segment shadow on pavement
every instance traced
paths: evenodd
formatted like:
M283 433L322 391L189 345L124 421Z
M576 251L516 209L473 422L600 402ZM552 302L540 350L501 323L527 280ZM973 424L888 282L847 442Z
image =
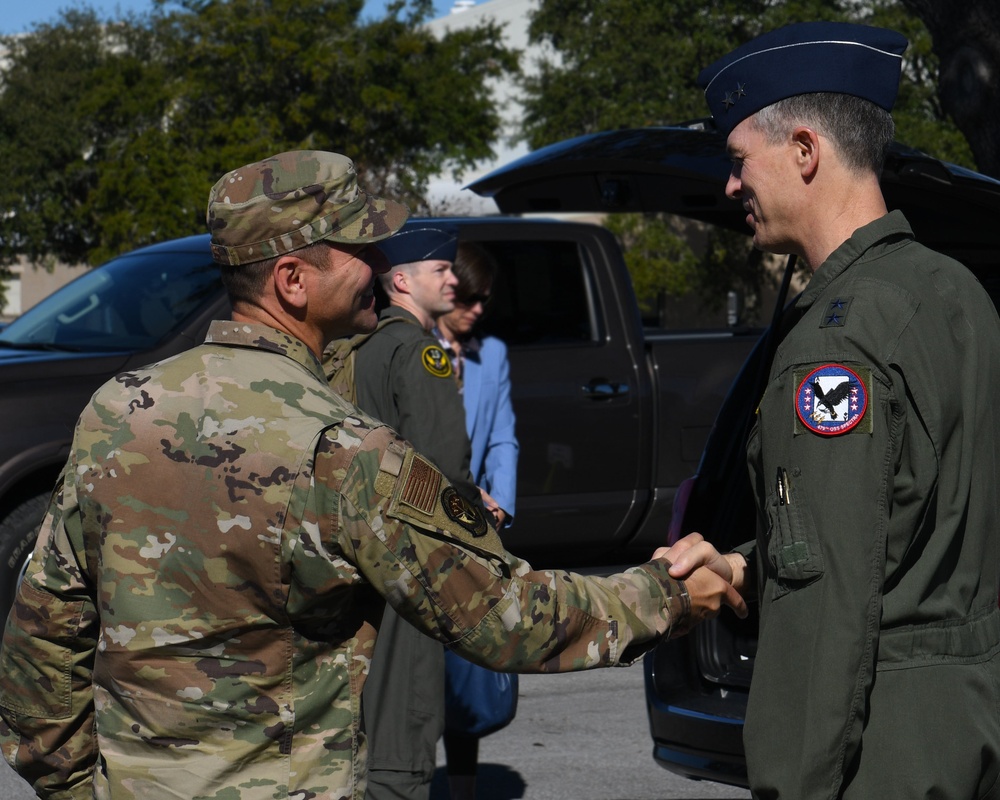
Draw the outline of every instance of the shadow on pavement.
M476 800L518 800L525 797L527 785L520 773L505 765L486 763L480 763L478 767ZM442 766L437 768L431 783L430 800L449 800L449 795L446 769Z

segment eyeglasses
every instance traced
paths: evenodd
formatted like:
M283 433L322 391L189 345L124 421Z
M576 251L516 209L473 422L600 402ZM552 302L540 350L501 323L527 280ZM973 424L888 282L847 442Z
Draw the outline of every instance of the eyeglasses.
M461 297L456 297L455 302L468 307L474 306L478 303L483 305L484 309L488 305L491 299L491 294L485 293L476 293Z

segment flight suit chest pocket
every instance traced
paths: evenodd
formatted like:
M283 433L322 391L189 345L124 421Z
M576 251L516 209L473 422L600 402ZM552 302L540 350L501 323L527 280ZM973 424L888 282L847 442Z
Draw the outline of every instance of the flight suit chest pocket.
M809 508L806 486L799 469L786 470L779 466L769 487L767 508L769 533L767 550L769 563L775 579L775 598L808 584L822 576L824 569L824 561L818 536Z

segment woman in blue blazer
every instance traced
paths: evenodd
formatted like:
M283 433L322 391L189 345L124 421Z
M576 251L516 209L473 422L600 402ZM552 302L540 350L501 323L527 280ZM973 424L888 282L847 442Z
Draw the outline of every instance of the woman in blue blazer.
M460 242L452 270L459 280L455 290L455 309L437 319L437 326L443 343L450 348L455 371L459 378L466 416L466 428L471 444L470 470L477 484L484 493L484 502L494 514L500 528L511 524L516 509L516 467L519 446L515 434L515 419L510 396L509 367L506 346L500 339L488 336L481 340L472 334L488 303L496 272L496 265L482 248L467 242ZM444 740L451 800L474 800L479 744L479 738L446 730ZM517 695L515 682L510 694Z
M515 418L511 402L509 371L506 344L491 335L479 340L472 331L488 305L496 268L487 253L472 243L460 241L453 271L459 282L455 291L455 309L437 319L438 330L453 352L453 361L460 381L466 416L466 428L471 444L471 471L477 485L493 499L503 513L501 525L509 525L516 509L516 469L519 446L515 434Z

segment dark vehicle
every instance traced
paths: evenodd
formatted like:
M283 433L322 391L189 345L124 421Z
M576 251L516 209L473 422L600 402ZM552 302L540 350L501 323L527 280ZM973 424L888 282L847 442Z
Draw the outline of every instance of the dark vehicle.
M504 535L509 548L535 565L601 569L645 559L663 539L676 487L693 469L729 384L760 334L760 329L727 328L723 315L716 330L686 331L644 330L629 277L616 239L598 225L512 218L452 219L463 239L480 242L501 265L487 327L509 344L513 400L521 449L517 524ZM19 575L29 555L48 499L66 458L77 416L99 385L118 372L168 357L201 341L211 319L228 316L229 309L204 235L142 248L91 271L31 309L0 332L0 415L7 421L0 444L0 613L5 619Z
M504 212L608 210L669 211L748 233L741 206L723 196L729 167L722 138L713 133L674 129L646 129L593 135L547 147L486 178L474 187L493 195ZM665 768L687 777L747 786L742 734L757 637L756 608L743 622L727 611L678 640L661 643L645 660L646 695L654 758ZM1000 182L898 145L893 147L881 180L888 208L903 210L919 241L968 265L997 303L1000 297ZM772 332L779 325L794 264L788 264L772 323L742 368L718 414L695 476L684 482L676 493L669 540L697 530L724 552L754 536L756 515L746 468L745 446L756 406L765 385L776 344Z

